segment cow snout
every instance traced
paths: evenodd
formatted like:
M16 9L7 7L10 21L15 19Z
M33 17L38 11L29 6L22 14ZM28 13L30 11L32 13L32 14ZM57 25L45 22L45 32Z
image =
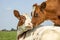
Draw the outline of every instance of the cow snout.
M33 24L31 23L27 23L29 24L25 27L28 29L33 29Z

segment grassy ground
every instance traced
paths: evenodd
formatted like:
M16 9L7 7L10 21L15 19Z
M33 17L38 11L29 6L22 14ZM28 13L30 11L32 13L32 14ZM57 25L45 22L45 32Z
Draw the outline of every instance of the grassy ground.
M9 31L11 32L7 31L0 31L0 40L16 40L16 31Z

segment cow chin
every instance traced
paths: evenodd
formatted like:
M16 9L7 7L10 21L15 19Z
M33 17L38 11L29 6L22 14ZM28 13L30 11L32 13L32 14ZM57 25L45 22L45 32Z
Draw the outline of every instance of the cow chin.
M26 26L26 29L30 30L34 28L31 26Z

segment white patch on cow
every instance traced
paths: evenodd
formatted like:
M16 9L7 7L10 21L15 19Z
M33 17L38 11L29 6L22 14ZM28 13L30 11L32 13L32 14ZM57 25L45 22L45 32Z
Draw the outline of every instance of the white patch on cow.
M44 0L46 1L48 0Z
M31 26L32 29L33 25L32 25L30 17L26 14L23 15L26 17L25 24L26 28L27 26Z
M42 36L41 40L58 40L60 36L59 37L60 34L55 30L45 30L45 31Z
M32 10L32 15L34 15L34 12L36 7L34 6Z
M42 28L40 33L38 33L42 36L39 36L41 40L55 40L60 39L60 27L48 26L43 26L45 27L40 27Z

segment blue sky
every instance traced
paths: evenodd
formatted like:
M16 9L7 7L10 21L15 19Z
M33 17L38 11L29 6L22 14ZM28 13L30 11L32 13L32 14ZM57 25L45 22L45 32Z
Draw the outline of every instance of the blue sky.
M40 4L41 3L46 0L0 0L0 30L5 29L10 30L12 28L16 29L18 21L17 17L16 19L15 16L13 14L13 10L16 9L17 10L22 14L23 13L27 13L29 16L32 9L32 5L36 3ZM51 23L53 22L47 21L46 21L42 24L45 25L53 25Z

